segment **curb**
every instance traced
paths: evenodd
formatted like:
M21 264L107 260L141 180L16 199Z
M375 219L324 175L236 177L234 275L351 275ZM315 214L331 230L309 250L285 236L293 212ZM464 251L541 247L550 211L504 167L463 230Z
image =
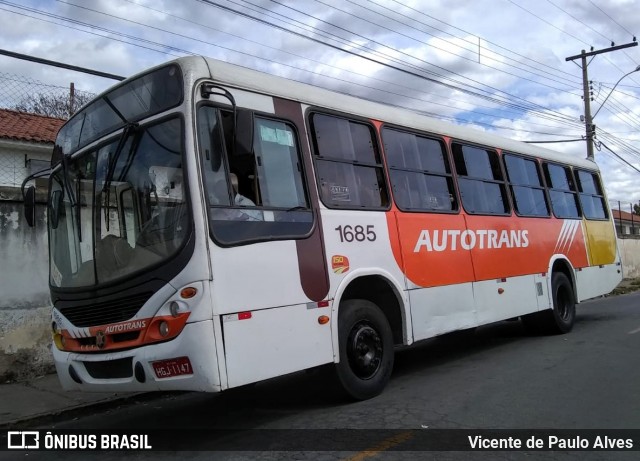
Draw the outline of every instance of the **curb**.
M161 399L166 397L184 394L186 392L163 392L159 393L151 392L145 393L137 393L119 397L107 398L103 400L88 403L80 404L50 412L45 412L0 423L0 430L10 430L30 428L36 425L46 425L52 422L59 422L62 415L67 419L74 416L78 417L84 415L89 409L100 411L120 405L133 405L138 403Z

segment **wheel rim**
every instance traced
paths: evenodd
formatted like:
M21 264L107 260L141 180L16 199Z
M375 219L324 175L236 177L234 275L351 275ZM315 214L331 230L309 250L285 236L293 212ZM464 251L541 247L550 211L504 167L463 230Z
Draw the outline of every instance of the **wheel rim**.
M350 366L356 376L361 379L370 379L376 374L382 362L383 350L382 338L376 329L367 321L362 321L355 324L349 335L347 343L347 355Z
M556 303L556 310L559 317L564 321L569 320L570 316L570 306L571 302L568 290L563 286L559 286L557 290Z

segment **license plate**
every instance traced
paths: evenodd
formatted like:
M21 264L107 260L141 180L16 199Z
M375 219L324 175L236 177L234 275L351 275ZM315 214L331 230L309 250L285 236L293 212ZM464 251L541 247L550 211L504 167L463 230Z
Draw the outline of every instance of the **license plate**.
M189 358L185 356L172 359L158 361L152 362L155 373L158 378L167 378L176 376L193 374L192 367Z

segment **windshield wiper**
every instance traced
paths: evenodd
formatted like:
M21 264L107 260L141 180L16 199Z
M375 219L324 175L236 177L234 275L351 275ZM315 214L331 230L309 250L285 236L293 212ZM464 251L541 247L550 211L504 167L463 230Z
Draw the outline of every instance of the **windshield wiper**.
M102 192L104 199L103 204L105 224L107 233L109 230L108 210L110 198L110 189L115 171L116 165L130 135L136 132L139 127L139 123L127 123L124 128L113 156L109 154L108 166L102 190Z
M78 201L76 194L71 185L71 179L69 175L69 170L68 157L63 153L61 161L62 171L64 179L63 180L65 189L69 198L70 205L72 209L75 214L76 228L78 237L78 242L82 242L82 228L80 220L81 216L80 215L81 210ZM81 180L78 176L77 181Z

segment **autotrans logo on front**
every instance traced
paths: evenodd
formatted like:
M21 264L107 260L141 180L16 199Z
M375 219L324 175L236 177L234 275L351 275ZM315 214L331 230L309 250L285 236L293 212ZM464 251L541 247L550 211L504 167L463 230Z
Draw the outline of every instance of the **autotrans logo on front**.
M446 229L442 230L422 230L414 248L415 253L425 250L430 252L455 251L459 249L465 250L480 249L525 248L529 246L528 230L507 230L483 229L473 230Z

